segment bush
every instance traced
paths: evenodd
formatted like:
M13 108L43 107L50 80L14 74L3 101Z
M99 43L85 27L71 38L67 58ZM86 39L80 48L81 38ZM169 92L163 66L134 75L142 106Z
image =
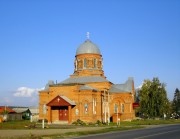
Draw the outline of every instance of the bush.
M102 125L102 122L99 120L97 120L96 124L100 126Z
M73 122L72 124L77 125L84 125L82 126L87 125L85 122L79 119L78 120Z
M77 121L79 125L85 125L87 124L83 121L79 119Z
M71 124L76 125L78 125L78 123L79 122L75 121Z
M88 125L94 125L94 123L93 122L89 122Z

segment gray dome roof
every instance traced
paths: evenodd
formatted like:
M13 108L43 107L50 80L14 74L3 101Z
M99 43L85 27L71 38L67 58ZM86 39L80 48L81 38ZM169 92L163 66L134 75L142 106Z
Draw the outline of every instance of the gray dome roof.
M85 53L92 54L101 54L101 53L97 45L93 43L88 39L89 40L87 40L77 48L76 55L81 54L87 54Z

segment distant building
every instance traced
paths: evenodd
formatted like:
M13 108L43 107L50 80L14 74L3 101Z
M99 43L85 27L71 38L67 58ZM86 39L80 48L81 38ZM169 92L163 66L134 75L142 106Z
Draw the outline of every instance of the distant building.
M74 73L67 79L59 83L54 84L52 80L46 85L45 90L39 91L39 107L40 119L46 118L49 123L71 123L79 119L88 122L95 122L99 120L103 122L107 122L111 121L116 123L118 119L123 120L131 120L135 117L135 113L133 107L135 93L134 86L134 81L132 77L128 78L128 80L123 84L114 84L106 79L103 69L103 59L100 50L97 45L96 45L88 39L77 48L76 54L74 62ZM112 59L112 60L119 61L116 59ZM61 65L60 60L58 61ZM111 68L115 68L116 64L115 66Z
M29 107L29 109L31 113L31 119L30 120L35 122L39 120L39 107Z
M22 114L21 113L17 113L12 109L6 106L0 106L0 117L2 120L3 121L11 121L18 120L22 120Z
M37 121L39 120L39 107L28 107L12 106L8 106L10 107L4 106L0 106L0 116L3 120L4 121L22 120L26 120Z
M33 122L34 120L35 122L39 120L39 107L23 107L11 106L13 110L17 113L21 113L22 115L22 119L27 120L29 120Z
M22 119L25 120L30 120L31 113L28 107L16 107L12 109L17 113L22 114Z

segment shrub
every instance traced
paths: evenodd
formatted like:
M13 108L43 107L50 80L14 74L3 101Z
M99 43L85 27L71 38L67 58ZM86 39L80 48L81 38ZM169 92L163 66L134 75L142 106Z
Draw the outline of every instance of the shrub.
M71 124L76 125L78 125L78 123L79 122L75 121Z
M93 122L89 122L88 125L94 125L94 123Z
M81 125L85 125L87 124L83 121L79 119L78 120L77 122Z
M102 125L102 122L99 120L97 120L96 124L98 125Z

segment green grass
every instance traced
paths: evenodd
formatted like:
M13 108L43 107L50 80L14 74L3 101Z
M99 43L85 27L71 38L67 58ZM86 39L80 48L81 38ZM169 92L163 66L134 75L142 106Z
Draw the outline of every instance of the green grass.
M25 129L26 127L24 126L29 126L37 123L32 122L34 123L32 123L29 121L23 120L21 121L12 121L4 122L0 123L0 129Z
M125 121L121 122L121 126L131 126L134 125L132 126L139 125L154 125L169 124L176 124L180 123L180 119L178 120L172 119L174 120L135 120L130 122L126 121L128 122ZM112 126L114 124L113 122Z
M118 127L117 128L116 123L110 123L110 125L101 125L105 128L93 131L87 131L71 132L60 134L43 136L36 136L32 134L26 136L16 137L16 139L46 139L46 138L50 139L57 138L61 138L78 136L94 134L111 132L114 131L121 131L126 130L143 128L144 126L142 125L153 125L172 124L180 124L180 119L178 120L137 120L129 122L128 121L126 122L124 121L120 123L120 127ZM27 129L29 128L25 127L36 123L31 123L28 121L10 121L8 122L0 123L0 129ZM49 125L48 129L53 129L58 128L62 129L77 128L82 126L66 125ZM40 123L38 123L36 128L30 128L33 129L42 129L42 127ZM15 138L12 137L8 139L15 139ZM88 125L87 125L84 127L88 127ZM92 125L91 125L89 126L94 126Z
M25 120L21 121L11 121L0 123L0 129L30 129L28 128L34 129L34 124L36 125L36 129L39 128L37 129L42 129L42 127L41 123L34 123L36 122L31 123L31 122L27 120L23 121ZM120 122L120 124L122 127L129 126L147 125L153 125L170 124L175 124L180 123L180 119L178 120L138 120L130 121L132 122L126 121ZM68 128L66 129L72 128L76 128L79 126L71 125L49 125L45 124L45 128L46 127L50 129L55 129L59 128L63 129ZM110 123L110 126L116 126L116 123ZM94 125L88 125L91 126L96 126ZM108 126L106 125L101 125L104 126Z
M3 129L42 129L42 123L38 123L32 122L32 123L28 120L23 120L19 121L9 121L1 123L0 124L0 130ZM72 125L47 125L45 122L45 128L54 129L72 129L77 127L78 126Z

